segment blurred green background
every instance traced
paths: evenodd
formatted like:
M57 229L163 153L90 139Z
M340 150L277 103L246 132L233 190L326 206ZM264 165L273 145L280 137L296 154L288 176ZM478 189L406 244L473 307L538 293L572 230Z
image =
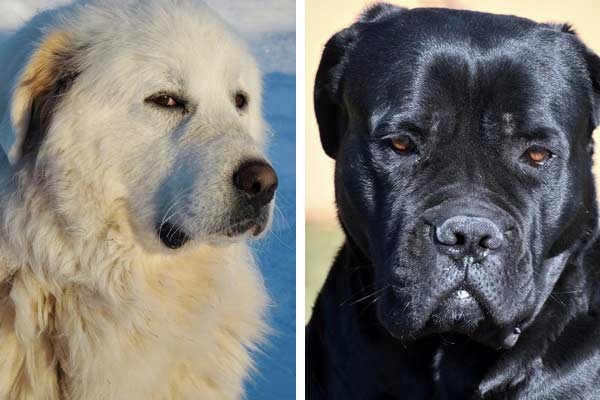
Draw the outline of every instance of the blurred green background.
M338 224L330 223L306 223L306 251L305 255L306 259L306 288L305 311L305 319L307 323L311 314L314 301L326 277L328 271L343 240L343 235Z

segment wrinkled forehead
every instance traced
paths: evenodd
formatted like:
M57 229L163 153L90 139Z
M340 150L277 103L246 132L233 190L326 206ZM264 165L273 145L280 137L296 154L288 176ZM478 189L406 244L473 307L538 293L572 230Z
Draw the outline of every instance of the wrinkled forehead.
M585 80L580 72L572 69L563 54L537 40L497 39L498 45L491 47L481 48L464 38L451 41L422 36L418 45L411 43L399 44L390 42L388 48L373 50L373 46L358 45L349 63L345 89L346 100L351 104L350 108L360 114L371 130L391 119L397 120L402 119L434 123L450 119L456 121L467 118L476 119L480 122L497 120L504 123L508 120L514 127L525 130L534 129L541 126L554 128L559 131L572 132L576 130L585 106ZM368 59L371 71L365 73L362 60Z
M140 87L165 86L169 89L185 88L187 91L210 94L212 88L223 90L222 85L231 85L232 89L239 88L247 92L260 94L260 75L255 62L242 41L235 36L223 22L205 7L180 9L171 9L166 12L160 9L147 10L145 17L132 20L125 26L114 26L107 40L111 42L118 42L118 46L106 46L102 38L98 38L85 50L85 57L91 60L86 71L100 79L112 80L120 82L129 82L132 90L139 90ZM101 64L96 63L98 59L106 60Z

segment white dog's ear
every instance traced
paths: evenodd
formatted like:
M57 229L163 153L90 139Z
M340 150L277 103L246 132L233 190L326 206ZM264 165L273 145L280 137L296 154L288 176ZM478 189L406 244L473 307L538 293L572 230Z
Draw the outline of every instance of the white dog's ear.
M13 163L30 154L35 157L51 120L53 112L61 97L70 87L78 72L74 60L75 49L72 41L67 33L61 32L56 32L48 35L32 54L17 82L13 95L11 113L12 122L15 129L16 139L14 144L10 151L9 156Z

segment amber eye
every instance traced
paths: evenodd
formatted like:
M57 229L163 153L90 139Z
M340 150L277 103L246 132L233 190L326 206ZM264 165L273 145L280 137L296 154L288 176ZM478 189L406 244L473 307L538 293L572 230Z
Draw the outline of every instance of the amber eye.
M528 149L527 149L524 155L526 159L532 166L537 167L544 165L553 155L550 151L544 148L536 146L534 146Z
M248 103L248 99L246 95L245 94L241 92L237 92L234 99L236 108L240 110L241 110L245 109Z
M186 102L173 95L162 93L164 94L159 94L153 95L149 97L144 101L152 103L160 107L167 108L181 108L185 110Z
M398 153L402 155L407 155L415 152L416 146L414 142L410 137L406 136L401 136L401 137L390 139L390 144L393 149Z

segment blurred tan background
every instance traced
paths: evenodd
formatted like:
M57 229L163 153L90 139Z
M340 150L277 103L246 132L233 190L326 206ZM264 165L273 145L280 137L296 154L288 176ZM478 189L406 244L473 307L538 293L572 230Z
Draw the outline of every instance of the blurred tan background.
M313 110L313 89L314 79L324 44L336 32L352 23L360 12L374 2L361 0L306 0L306 108L307 112L306 187L306 315L308 319L316 295L321 286L336 252L343 239L336 218L333 191L333 162L325 155L320 146L318 130ZM568 2L557 0L547 0L543 2L530 0L406 0L388 2L411 8L418 7L432 7L463 8L480 11L505 14L512 14L544 22L568 22L572 24L585 43L600 54L600 0L572 0Z

